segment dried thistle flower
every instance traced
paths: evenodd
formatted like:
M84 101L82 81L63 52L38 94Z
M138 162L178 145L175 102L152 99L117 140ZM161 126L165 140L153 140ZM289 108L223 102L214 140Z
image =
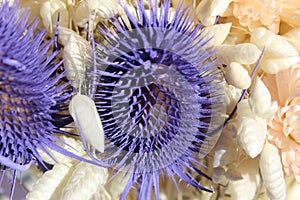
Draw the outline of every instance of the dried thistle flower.
M18 2L9 5L9 1L4 1L0 6L0 113L0 159L1 167L6 171L13 171L13 186L16 176L16 172L26 170L32 162L36 161L42 164L44 163L37 149L38 148L47 152L49 148L75 158L80 158L56 144L60 141L53 133L64 134L66 133L58 129L71 121L70 116L61 113L68 109L67 105L69 97L73 94L70 90L69 83L64 83L60 80L66 75L63 73L57 75L56 71L61 64L60 62L56 62L55 58L58 52L52 53L48 53L52 43L44 40L45 31L36 31L38 21L28 21L29 14L26 9L20 9Z
M138 189L138 199L151 199L152 187L154 187L156 199L159 199L159 177L165 174L176 183L175 176L193 186L202 190L213 191L201 185L196 179L194 173L212 179L199 169L203 166L199 160L207 154L211 149L219 135L219 129L223 122L222 114L224 113L222 79L213 58L214 52L205 45L210 41L200 34L201 24L194 27L193 22L193 17L188 8L183 9L179 6L175 12L174 16L170 18L170 1L165 1L159 8L156 0L154 5L150 2L149 11L144 8L142 1L138 1L136 11L133 15L124 5L125 17L115 18L109 22L114 29L100 28L100 32L104 35L105 41L96 45L96 54L94 66L87 68L87 94L94 98L103 126L107 142L105 146L105 153L101 154L93 149L89 149L105 167L113 167L117 174L123 170L129 177L121 199L125 199L131 188L136 182Z

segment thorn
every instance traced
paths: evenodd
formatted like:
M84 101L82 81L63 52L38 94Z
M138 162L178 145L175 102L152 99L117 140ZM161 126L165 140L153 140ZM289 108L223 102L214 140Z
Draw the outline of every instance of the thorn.
M58 15L56 25L54 39L54 43L53 52L57 51L58 47L58 39L59 31L59 27L60 13L58 13Z

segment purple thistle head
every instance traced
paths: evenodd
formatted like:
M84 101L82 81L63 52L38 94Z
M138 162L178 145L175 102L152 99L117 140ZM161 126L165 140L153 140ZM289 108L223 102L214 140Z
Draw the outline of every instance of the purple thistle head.
M65 134L59 128L72 121L71 117L62 113L68 110L68 100L72 93L68 82L61 81L64 77L64 73L57 74L57 70L61 63L54 60L58 52L52 53L48 53L52 43L44 40L45 31L36 31L37 21L31 22L28 21L29 14L23 8L22 11L16 2L10 7L8 1L4 1L0 6L0 162L3 172L12 170L14 172L13 179L15 181L16 171L22 171L27 169L33 161L44 164L37 150L39 148L47 152L46 147L71 156L77 157L65 150L56 143L61 141L53 135L54 133Z
M193 14L186 8L181 11L181 7L177 8L172 19L170 15L170 1L164 1L159 8L157 1L147 11L141 1L137 2L136 14L132 14L124 5L125 18L115 18L109 22L112 28L100 28L100 32L104 37L104 42L96 45L96 56L94 60L94 66L88 68L87 78L88 94L93 97L103 124L104 132L107 140L104 154L95 154L101 163L116 170L116 174L123 170L130 176L129 180L121 198L125 199L132 186L137 183L139 192L138 199L151 199L152 188L154 187L156 199L159 199L159 177L165 174L173 180L174 176L199 189L212 192L212 190L204 187L194 178L195 174L211 178L201 171L202 164L199 160L205 156L211 150L217 139L224 120L221 115L225 113L223 99L222 78L213 57L214 51L206 46L208 41L200 34L202 25L193 26Z

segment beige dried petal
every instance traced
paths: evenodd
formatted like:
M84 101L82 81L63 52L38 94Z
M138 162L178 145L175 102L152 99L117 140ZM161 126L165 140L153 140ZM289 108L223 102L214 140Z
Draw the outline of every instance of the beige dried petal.
M231 62L229 66L226 67L225 72L225 77L228 83L229 84L234 86L240 89L246 89L250 87L251 83L251 79L249 75L247 70L240 64L235 62Z
M261 80L259 77L257 77L254 82L250 92L249 104L251 109L253 112L258 114L267 112L269 108L271 105L271 95L269 91L265 85Z
M80 162L79 164L75 166L75 168L63 189L61 193L60 199L63 200L86 199L88 199L92 198L94 194L98 191L98 188L102 185L104 185L107 179L108 175L107 169L103 168L83 162Z
M253 158L255 157L261 152L265 142L267 131L267 127L266 120L256 116L252 113L248 103L247 100L242 100L238 105L237 111L238 117L237 115L238 121L238 128L237 132L239 136L239 140L241 147L245 150L246 154Z
M291 57L295 57L299 56L298 52L297 51L285 38L274 33L264 28L256 28L251 34L251 40L250 38L251 43L255 44L259 49L263 49L265 46L265 50L264 55L267 57L278 58Z
M288 40L297 50L299 54L300 52L300 28L295 28L291 30L284 34L283 36L287 38L287 42Z
M272 102L271 101L271 95L268 89L258 76L254 82L250 92L249 103L251 110L258 115L258 116L266 119L274 115L274 114L278 109L279 107L276 101Z
M101 0L103 1L95 0L87 0L87 6L89 10L90 15L96 14L99 17L103 19L107 19L111 18L117 14L118 12L118 1L116 0Z
M299 62L300 62L300 57L298 56L294 56L294 57L276 58L265 58L261 61L260 65L262 70L267 73L271 74L275 74L279 72L280 71L285 70L293 66Z
M209 26L214 24L216 19L216 16L220 16L225 12L232 0L202 0L198 5L196 9L196 12L199 19L204 25Z
M227 113L228 113L232 112L240 97L242 93L242 90L235 87L231 85L225 84L224 88L225 96L225 101Z
M236 181L230 181L229 186L230 190L231 200L253 200L256 194L258 188L260 184L260 177L258 163L258 159L250 159L243 161L243 163L242 164L238 166L238 170L241 174L243 178L243 179Z
M72 84L75 88L79 88L80 84L84 81L85 71L85 66L84 61L87 51L90 47L89 43L87 41L70 29L65 28L60 26L59 31L59 40L62 44L64 47L63 54L64 62L64 66L67 72L67 78L70 80L74 80Z
M206 45L206 47L211 47L219 45L221 45L225 40L228 35L232 24L230 23L227 23L223 24L219 24L207 27L204 28L201 32L202 35L205 40L211 39L210 40Z
M274 145L267 143L266 143L261 154L260 161L259 166L260 164L260 169L263 181L264 184L267 190L267 194L270 199L285 200L286 198L286 190L284 176L281 160L278 150Z
M95 192L90 200L118 200L116 199L115 199L112 197L111 196L103 185L100 185L97 190L96 193Z
M296 181L294 176L288 176L290 177L286 177L286 187L287 191L286 192L287 196L286 200L293 200L300 199L300 184Z
M60 15L60 19L59 23L60 27L68 27L69 21L69 14L66 6L65 3L59 0L50 0L43 3L40 9L40 14L42 18L43 23L47 30L51 35L54 32L58 16L58 12Z
M60 185L63 180L63 179L67 178L71 165L69 164L56 164L51 170L44 173L43 175L36 183L33 187L31 191L27 194L26 199L29 200L50 200L53 194L53 193L61 191L62 189Z
M261 53L261 52L254 44L246 43L241 43L243 44L233 45L229 45L227 44L219 46L216 47L217 53L216 52L217 55L224 64L229 64L232 62L236 62L242 64L254 64L258 59Z
M81 27L86 27L86 24L89 20L89 15L90 15L87 1L80 1L76 7L74 13L75 11L74 17L73 15L75 22L76 20L77 25Z
M93 100L87 96L86 95L76 94L77 95L73 96L69 104L69 112L72 117L73 118L78 131L80 134L82 138L82 140L86 140L88 144L100 152L104 152L104 132L101 120L97 111L96 105L95 104Z

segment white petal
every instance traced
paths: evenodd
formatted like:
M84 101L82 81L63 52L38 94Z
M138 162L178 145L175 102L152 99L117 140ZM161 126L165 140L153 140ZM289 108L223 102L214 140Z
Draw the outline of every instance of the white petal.
M87 5L91 15L93 12L97 14L96 15L104 19L108 19L113 17L114 16L118 13L118 5L116 0L101 0L103 1L95 0L87 0Z
M225 94L225 101L227 113L229 113L233 110L239 99L242 93L242 90L235 87L231 85L225 84L224 88Z
M300 58L299 56L295 56L293 57L275 58L265 58L261 61L260 65L262 70L267 73L271 74L275 74L279 72L280 71L287 69L300 62Z
M277 58L290 57L294 57L299 55L297 51L285 38L274 33L264 28L256 28L251 34L251 40L250 38L251 43L255 44L260 49L264 48L265 46L265 53L264 51L265 56L270 57Z
M104 152L104 135L103 130L102 123L99 116L97 112L97 109L93 100L88 97L84 95L76 94L72 99L70 103L69 108L70 113L74 120L77 127L82 138L83 139L85 140L100 152Z
M205 47L212 47L217 45L221 45L225 40L228 35L232 24L230 23L226 23L224 24L219 24L207 27L204 28L201 32L201 34L206 40L211 39L206 45Z
M59 41L63 44L64 48L63 52L64 64L64 68L66 69L67 73L67 77L69 80L73 80L72 86L73 85L77 90L80 86L80 84L84 81L85 71L85 60L84 60L88 50L90 47L89 43L84 39L73 31L69 29L60 26L59 31Z
M75 168L63 189L60 198L62 200L86 199L90 199L96 192L97 194L98 189L100 186L105 184L107 179L108 175L107 169L103 168L83 162L80 162L79 164L75 166Z
M238 105L237 113L238 123L238 128L237 132L239 136L239 141L241 146L250 157L253 158L255 157L261 152L265 142L267 131L267 127L266 120L263 119L252 114L249 106L247 100L242 100ZM246 110L242 112L241 111L241 110Z
M286 37L289 42L297 49L298 53L300 53L300 42L299 44L300 38L300 28L295 28L291 30L283 35L285 37Z
M51 33L53 33L57 21L58 13L60 14L60 20L59 22L61 27L68 27L69 19L69 14L67 9L65 3L59 0L50 0L52 1L47 1L43 3L40 9L40 14L43 20L43 23L47 30Z
M251 83L251 79L249 75L247 70L240 64L235 62L231 62L229 66L226 67L225 72L225 77L228 83L229 84L234 86L240 89L246 89L250 87Z
M293 200L300 199L300 195L299 190L300 192L300 186L298 182L296 181L294 176L289 176L291 177L286 177L286 185L287 193L286 191L287 196L286 200Z
M269 91L265 85L261 80L259 77L257 77L253 84L253 85L250 92L249 103L251 110L255 113L259 115L259 114L263 114L268 112L268 111L271 106L271 96Z
M229 198L232 200L253 200L256 194L259 185L261 180L260 179L258 164L258 159L249 159L244 161L240 166L239 164L238 170L241 174L243 178L242 180L234 181L230 181L229 185L231 197Z
M198 17L204 25L209 26L214 24L215 22L216 16L220 16L225 12L229 5L232 0L202 0L198 5L196 9L196 12Z
M286 198L286 190L284 176L281 160L278 150L274 145L267 143L266 143L261 154L260 161L260 169L263 180L263 182L267 190L267 194L270 199L283 200L287 199Z
M51 170L44 173L42 177L38 180L34 186L33 185L32 191L29 192L26 197L27 200L50 200L54 193L59 193L62 189L61 185L60 185L63 180L68 177L68 174L70 170L71 165L69 163L68 165L64 164L56 164Z
M217 55L224 64L229 64L232 62L236 62L242 64L254 64L258 59L261 53L261 52L254 44L246 43L241 43L243 44L233 45L229 45L227 44L216 47L217 53Z

